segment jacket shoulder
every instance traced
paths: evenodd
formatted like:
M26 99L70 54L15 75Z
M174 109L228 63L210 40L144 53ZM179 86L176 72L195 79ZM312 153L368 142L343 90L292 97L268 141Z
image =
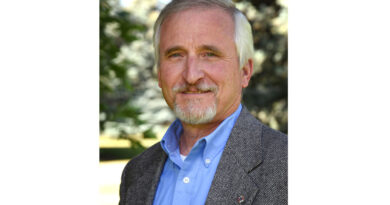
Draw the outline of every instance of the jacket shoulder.
M265 125L263 125L262 133L262 142L263 148L267 150L268 152L272 151L280 153L283 156L287 157L287 150L288 140L287 135L279 131L273 129Z
M127 204L131 202L131 204L147 204L152 203L154 195L162 169L166 159L166 154L162 149L160 143L156 143L156 144L149 148L139 155L130 160L126 165L123 171L121 179L120 192L120 200L119 204L122 205Z
M144 151L143 152L132 159L127 163L124 169L123 174L127 174L127 172L131 172L129 174L135 173L133 174L142 173L144 172L138 172L141 170L145 170L150 165L157 160L160 160L162 155L165 155L165 153L162 149L160 143L157 143L152 146Z
M288 191L288 146L287 135L281 132L275 130L263 124L262 132L261 145L262 149L263 161L257 172L253 173L257 176L251 175L262 185L263 189L259 192L258 196L254 202L254 204L263 204L280 204L287 205Z
M237 120L236 124L232 132L232 142L234 145L234 147L238 147L241 149L247 147L253 150L257 151L261 148L261 155L263 155L270 152L274 152L275 156L269 156L275 160L276 154L281 156L285 154L287 158L287 135L279 131L273 129L269 127L261 122L256 118L244 107L240 116ZM246 145L240 148L239 144L243 144ZM267 159L267 154L261 158Z
M273 151L282 155L286 154L287 158L287 146L288 140L287 135L279 131L273 129L264 124L252 115L251 115L246 108L243 112L243 116L239 119L243 122L240 122L241 125L239 129L244 129L247 133L247 135L252 135L252 141L260 140L260 146L263 151L269 152ZM249 132L246 130L250 130Z

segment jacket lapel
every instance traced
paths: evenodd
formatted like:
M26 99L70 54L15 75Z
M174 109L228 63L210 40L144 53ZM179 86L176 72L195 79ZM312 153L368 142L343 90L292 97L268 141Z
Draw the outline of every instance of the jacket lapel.
M262 129L262 125L253 117L244 106L233 128L224 150L223 154L221 158L211 186L207 199L206 204L251 204L259 191L259 188L256 182L249 174L260 165L262 161L262 155L260 145Z
M154 197L157 190L157 187L159 182L160 176L162 172L167 156L165 153L165 152L162 151L162 153L158 158L154 164L149 170L152 171L154 170L154 172L149 179L142 184L140 185L146 187L145 189L150 191L147 193L147 197L145 203L146 204L153 204ZM143 177L146 178L148 177Z
M144 163L142 167L133 168L139 170L132 173L139 173L136 175L131 177L133 183L135 184L128 187L127 194L126 204L153 204L155 193L159 182L160 176L164 166L167 156L161 148L159 143L158 145L154 147L151 155L146 158L149 163Z

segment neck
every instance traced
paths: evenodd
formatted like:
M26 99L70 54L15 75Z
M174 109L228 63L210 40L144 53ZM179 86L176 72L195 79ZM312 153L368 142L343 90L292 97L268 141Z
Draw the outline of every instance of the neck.
M214 131L222 122L222 121L236 111L240 103L240 101L237 102L239 103L232 106L231 105L229 111L223 116L216 116L213 121L208 123L195 125L196 124L188 124L182 121L181 122L183 127L183 131L180 137L179 145L180 153L180 154L184 155L188 155L195 143L200 139L208 135ZM216 120L216 119L220 119L221 120Z
M222 121L218 121L218 122L196 125L189 124L182 122L183 127L183 131L181 136L179 145L180 149L180 153L183 155L188 155L195 143L200 139L208 135L214 131L219 125Z

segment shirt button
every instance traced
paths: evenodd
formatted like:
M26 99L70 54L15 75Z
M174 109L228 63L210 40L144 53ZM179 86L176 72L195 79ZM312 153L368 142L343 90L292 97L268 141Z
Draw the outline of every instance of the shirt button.
M205 161L206 164L209 164L211 161L208 157Z
M190 180L189 177L184 177L183 180L183 182L187 184L187 182L188 184Z

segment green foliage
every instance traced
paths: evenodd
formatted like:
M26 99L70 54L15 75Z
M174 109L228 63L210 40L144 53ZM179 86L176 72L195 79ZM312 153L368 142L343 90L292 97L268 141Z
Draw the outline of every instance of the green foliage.
M145 1L136 1L138 5L130 9L131 13L125 12L117 5L112 4L117 0L101 0L100 5L100 111L101 115L100 124L101 132L109 125L118 131L120 137L129 139L131 146L140 151L142 146L135 138L129 138L129 130L122 126L130 124L134 127L144 127L136 131L143 134L144 138L155 137L149 125L168 125L172 119L164 112L159 111L170 109L163 103L164 108L154 104L163 98L157 86L153 87L153 82L157 82L156 75L152 68L153 60L153 53L151 36L144 33L151 33L153 20L149 19L160 11L153 2ZM249 87L244 90L243 102L253 114L263 122L278 130L287 133L287 111L288 103L287 80L287 66L288 62L287 49L287 24L277 24L278 19L287 13L287 7L281 4L282 0L250 0L236 0L238 6L248 18L253 28L254 46L257 54L261 53L261 60L254 68L255 72L250 82ZM141 60L138 64L128 58L120 58L123 48L140 42L139 37L142 37L142 46L129 52L135 52ZM131 81L128 76L129 66L135 71L136 78ZM150 117L140 119L141 109ZM144 99L138 102L139 108L134 106L137 99ZM133 17L138 15L137 21ZM147 102L154 102L153 105Z
M253 0L251 1L238 1L249 5L257 11L258 15L253 18L249 18L253 30L254 44L255 50L260 51L264 54L264 58L259 68L253 68L256 70L261 70L252 76L249 86L244 90L243 101L250 111L254 114L264 123L285 133L288 133L287 124L288 93L287 86L287 66L288 62L287 37L287 32L279 32L281 25L274 24L276 19L287 13L287 8L283 8L277 0L267 0L265 1ZM249 11L244 9L244 13Z
M137 35L146 31L146 26L133 20L130 14L120 9L110 1L104 0L100 0L100 26L99 30L100 34L100 118L100 131L102 132L106 129L109 122L116 122L111 124L119 133L119 137L129 139L133 148L142 149L142 145L135 139L129 137L128 129L118 125L131 123L137 126L141 125L145 122L139 119L140 112L139 108L133 106L131 102L131 93L134 91L133 86L128 76L127 71L129 67L136 64L128 60L119 58L123 47L130 44L137 39ZM147 133L148 138L154 135Z
M148 139L152 138L153 139L157 137L154 132L150 129L146 130L143 134L144 138L147 138L145 139L150 138Z

